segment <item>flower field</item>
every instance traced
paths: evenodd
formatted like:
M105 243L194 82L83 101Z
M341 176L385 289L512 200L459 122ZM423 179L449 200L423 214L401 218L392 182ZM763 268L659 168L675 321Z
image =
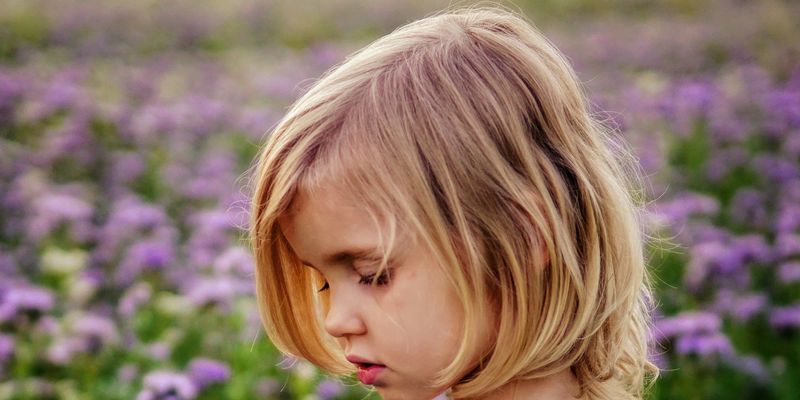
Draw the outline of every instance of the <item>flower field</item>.
M233 0L229 2L126 2L30 0L0 3L0 399L377 399L352 378L341 381L324 376L307 362L282 357L265 338L257 313L246 233L250 167L259 145L289 105L323 73L353 51L405 23L447 6L445 1L359 2L348 0L314 3ZM649 183L646 189L649 234L660 239L647 249L657 301L652 341L654 358L663 372L647 393L650 399L797 399L800 392L800 39L800 4L791 1L673 0L663 2L552 0L516 2L573 63L599 118L617 129L635 150Z

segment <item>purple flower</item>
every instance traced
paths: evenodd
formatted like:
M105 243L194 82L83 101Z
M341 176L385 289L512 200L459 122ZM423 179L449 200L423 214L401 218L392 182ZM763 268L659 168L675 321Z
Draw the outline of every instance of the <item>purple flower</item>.
M107 222L108 225L123 227L127 230L147 230L163 224L167 223L168 219L165 212L159 205L144 203L137 198L133 197L127 197L119 200L115 203L112 213Z
M71 106L80 99L83 89L74 81L77 76L73 73L69 73L58 77L52 81L41 98L47 109L53 110L53 111Z
M46 315L39 319L36 323L33 328L37 334L41 334L49 336L57 335L60 329L59 320L55 317L50 315Z
M690 243L717 242L728 242L732 240L732 236L730 232L722 228L706 223L698 223L697 225L693 225L693 228L690 233L691 237Z
M178 235L176 230L170 223L165 211L158 205L144 203L136 197L125 197L115 202L109 217L98 236L99 242L93 256L94 261L102 263L113 260L127 243L136 239L141 240L145 237L161 243L174 243Z
M753 188L746 187L738 190L731 202L729 214L733 219L741 224L746 224L750 226L761 227L765 227L768 221L768 212L765 195L763 191ZM727 161L722 162L727 164Z
M707 357L714 354L724 355L733 354L733 349L728 337L721 333L711 333L713 334L691 335L686 335L679 338L676 344L676 349L679 354L696 354L702 357Z
M745 118L742 118L731 105L727 100L725 103L711 110L709 117L710 119L710 134L714 142L721 144L726 143L737 145L744 141L752 129L752 123ZM738 151L735 153L744 155L744 150L737 147Z
M123 136L137 144L140 147L147 147L152 145L158 141L161 136L174 130L178 124L178 118L173 111L172 107L164 104L160 104L156 102L152 102L138 109L127 125L127 129L123 132Z
M2 334L0 334L0 365L7 361L11 358L14 353L15 340L13 336Z
M193 233L186 245L186 253L189 254L189 264L196 266L210 266L219 253L225 249L230 243L231 236L230 234L236 226L234 222L234 214L228 212L224 210L217 209L213 210L202 211L189 216L188 223L191 228Z
M692 247L690 251L690 257L684 279L688 288L695 291L698 290L711 274L717 271L726 274L737 271L743 266L743 261L741 255L734 251L727 245L723 243L714 241L701 243Z
M119 342L119 334L115 325L112 320L102 316L93 314L84 314L72 323L72 331L86 343L86 350L93 353L106 346L112 345Z
M54 295L47 289L36 287L10 287L4 294L0 293L0 323L11 320L18 314L30 312L39 313L43 313L52 309L54 305Z
M204 137L215 132L223 122L227 121L231 112L230 107L227 103L211 97L202 95L196 93L192 93L184 98L182 102L176 105L176 109L181 118L183 131L191 134L196 138Z
M68 365L76 354L82 353L86 351L86 342L80 338L76 337L59 337L51 343L46 352L46 358L52 363L58 365Z
M121 366L117 372L117 378L120 382L127 383L131 383L138 376L139 372L139 368L135 364L129 363Z
M313 45L308 49L310 58L312 59L314 63L323 68L327 68L340 58L339 51L330 43L319 42Z
M768 245L764 236L759 234L746 234L738 237L734 239L732 245L735 251L741 258L744 263L749 263L753 262L758 263L769 263L773 261L772 256L772 248Z
M767 296L762 293L753 293L742 295L736 293L730 290L720 290L717 294L713 308L716 312L729 314L736 320L740 322L745 322L766 308L768 301Z
M94 141L90 133L90 121L88 115L75 114L71 114L69 118L57 128L50 131L46 138L41 151L36 154L35 160L38 165L52 165L59 160L68 159L83 168L91 167L97 160L98 156L97 150L98 146Z
M777 274L780 281L785 284L790 284L800 282L800 262L796 261L784 263L778 267L778 272Z
M762 361L757 356L740 356L734 355L726 358L725 361L727 364L744 373L762 382L768 381L769 376L769 372Z
M89 203L75 196L65 194L49 192L33 200L32 209L32 215L28 221L27 229L30 240L36 241L40 240L57 228L62 223L71 223L74 240L83 241L90 239L91 218L93 213L93 208Z
M773 261L773 253L771 248L766 242L764 237L758 234L751 234L738 237L728 238L723 241L713 241L701 242L691 247L690 252L691 257L688 264L685 279L688 288L696 291L701 288L703 283L713 278L724 278L738 285L744 285L748 283L750 278L748 271L745 267L751 263L767 263Z
M85 314L76 318L68 323L69 329L63 335L56 338L47 349L47 359L51 362L58 365L67 365L76 354L83 353L95 354L107 346L113 345L119 343L119 337L117 329L112 321L99 315L93 314Z
M46 118L60 110L71 109L76 111L85 110L90 106L89 97L79 81L84 71L74 68L62 71L50 81L45 83L41 88L37 88L40 93L36 93L36 97L32 97L31 106L26 110L26 114L24 120L32 122L37 122L41 119Z
M135 152L118 152L112 156L111 171L110 169L109 178L113 184L126 184L138 178L145 170L146 166L141 155Z
M762 154L753 159L753 164L757 170L770 179L776 184L781 184L796 179L800 176L800 169L798 169L797 163L789 160L766 154Z
M776 238L774 248L775 256L779 258L788 258L796 255L800 255L800 235L792 233L779 233Z
M128 249L124 257L117 270L116 281L119 285L127 285L134 281L142 272L152 270L160 270L171 264L174 258L174 249L171 243L158 240L147 240L136 243Z
M258 88L265 96L281 99L294 97L297 84L297 80L288 76L285 74L268 74L258 80L256 84Z
M234 120L234 124L239 131L245 132L250 139L255 140L261 140L266 132L268 127L273 126L273 124L277 122L280 116L274 111L261 107L256 108L245 108L241 111L239 116Z
M6 123L13 122L15 105L22 99L26 91L26 89L30 84L21 73L14 71L4 69L0 71L0 123Z
M714 100L717 95L717 90L713 83L702 82L690 82L678 86L675 94L676 100L682 110L689 111L694 111L700 114L703 114L710 110Z
M228 274L232 273L244 276L248 276L252 273L254 266L254 261L252 255L248 249L240 246L234 246L229 248L215 259L214 264L214 271L221 274Z
M215 383L219 383L227 381L230 378L231 374L230 368L222 362L206 358L195 358L189 363L188 370L188 374L197 387L201 389Z
M15 258L12 254L0 253L0 277L6 277L16 275L17 265ZM0 290L4 289L0 285Z
M775 220L775 229L780 232L786 233L790 233L800 228L800 206L796 204L790 204L785 207L781 208Z
M150 285L144 282L140 282L127 290L118 303L117 312L124 318L131 317L142 304L148 301L151 298L152 292Z
M767 115L764 121L766 131L773 136L778 137L787 131L800 127L800 93L785 89L779 89L769 92L764 100L763 108Z
M705 173L707 178L714 182L718 182L726 176L734 168L744 165L748 159L748 155L744 149L737 147L725 149L714 152L706 162Z
M695 311L693 312L687 311L675 316L661 319L655 323L654 332L655 339L659 341L665 338L698 334L705 334L718 332L721 326L721 320L718 315L704 311Z
M170 356L171 350L170 345L164 342L160 341L159 342L155 342L147 346L147 352L150 356L156 360L164 361L166 358Z
M667 120L672 121L678 134L682 136L689 136L693 122L698 118L705 118L715 105L715 101L719 95L718 90L713 83L696 81L692 82L679 83L671 89L660 102L660 108Z
M785 183L781 188L781 196L779 200L779 209L780 209L800 203L800 179L796 179ZM800 134L796 137L800 138Z
M213 198L220 198L226 195L234 189L231 184L234 180L233 174L236 167L235 159L232 154L226 152L219 151L202 156L200 164L193 169L193 177L187 181L182 183L182 194L187 197L192 199Z
M660 203L656 207L656 211L664 217L668 221L683 220L693 215L715 215L719 209L719 203L715 198L708 196L695 193L683 193L675 196L672 200Z
M785 139L781 145L781 150L784 155L790 158L796 158L800 157L800 129L795 129L787 134Z
M137 395L136 400L185 400L197 398L198 389L186 375L175 372L163 370L149 372L144 378L144 389Z
M203 230L217 231L220 230L226 230L234 227L233 221L227 211L219 209L215 209L211 210L204 210L191 215L188 220L189 225L196 229Z
M320 399L327 400L335 398L341 395L344 391L344 388L340 381L325 378L321 381L317 387L316 392Z
M126 81L123 83L127 94L138 103L147 104L147 100L151 98L156 91L158 81L157 78L157 74L154 70L133 70L128 74L126 76Z
M217 305L222 308L227 309L236 295L242 292L240 286L233 280L229 278L217 277L205 278L197 281L190 285L186 296L191 303L198 307L210 305Z
M769 320L771 325L776 328L795 328L800 327L800 303L784 307L776 307L771 310Z

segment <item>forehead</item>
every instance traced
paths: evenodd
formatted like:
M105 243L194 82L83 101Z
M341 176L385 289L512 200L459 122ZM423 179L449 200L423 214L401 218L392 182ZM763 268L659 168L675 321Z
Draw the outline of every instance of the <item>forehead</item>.
M377 211L338 186L328 184L319 186L313 190L304 189L298 190L290 205L289 211L277 219L280 229L295 253L307 264L314 266L338 263L350 259L376 259L383 255L394 257L401 257L417 245L417 235L407 229L395 219L390 210ZM392 215L392 220L381 216Z
M278 221L282 228L294 228L305 223L321 223L334 218L340 220L358 220L369 219L368 207L348 194L345 190L331 184L327 184L312 188L300 187L292 199L287 211L279 217Z
M338 188L327 185L312 191L305 189L299 191L292 201L288 212L278 218L280 228L296 252L303 257L315 257L319 254L339 252L344 249L361 249L378 247L380 236L386 236L387 232L366 206Z

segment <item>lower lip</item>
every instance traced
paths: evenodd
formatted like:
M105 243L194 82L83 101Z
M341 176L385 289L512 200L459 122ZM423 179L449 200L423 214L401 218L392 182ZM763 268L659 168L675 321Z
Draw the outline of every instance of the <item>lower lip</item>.
M387 367L378 365L374 365L366 368L358 367L358 378L363 384L368 385L372 385L377 379L379 375Z

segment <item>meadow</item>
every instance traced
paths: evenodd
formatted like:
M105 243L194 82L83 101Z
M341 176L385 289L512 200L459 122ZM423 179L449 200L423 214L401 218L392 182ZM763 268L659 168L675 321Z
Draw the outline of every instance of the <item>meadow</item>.
M226 2L129 2L17 0L0 3L0 399L378 399L351 378L340 381L324 375L308 363L280 355L264 336L255 304L252 259L246 238L250 166L261 142L290 104L320 76L350 53L407 22L447 6L447 1L335 1L315 3L235 0ZM648 234L658 239L647 250L657 301L652 339L653 357L663 372L649 390L647 399L796 399L800 390L800 39L800 4L791 1L671 0L662 2L554 0L516 2L573 63L597 115L631 144L650 183L646 186Z

